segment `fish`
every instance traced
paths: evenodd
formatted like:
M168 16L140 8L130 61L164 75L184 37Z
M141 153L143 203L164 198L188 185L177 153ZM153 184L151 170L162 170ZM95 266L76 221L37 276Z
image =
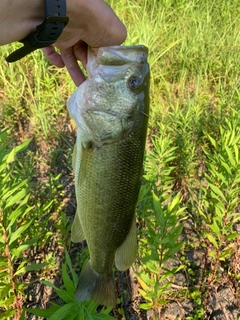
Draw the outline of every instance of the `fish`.
M73 166L77 207L71 231L71 241L76 242L86 241L88 246L90 258L85 267L80 273L78 286L74 296L75 300L80 302L92 300L100 305L111 306L116 306L116 290L113 269L114 264L119 271L125 271L133 264L137 255L137 232L135 212L143 171L143 164L149 112L149 78L150 72L147 60L148 54L148 48L143 45L135 46L114 46L95 48L88 48L88 60L86 68L88 77L75 91L67 103L70 116L75 121L77 129L77 136L73 154Z

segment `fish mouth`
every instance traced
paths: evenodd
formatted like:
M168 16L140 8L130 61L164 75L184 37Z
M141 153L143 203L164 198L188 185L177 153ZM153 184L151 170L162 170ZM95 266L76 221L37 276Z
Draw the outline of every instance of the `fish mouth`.
M108 142L112 143L124 137L138 123L140 108L145 98L144 90L147 90L146 77L149 73L149 66L147 62L148 48L143 45L138 45L134 46L114 46L95 48L88 47L88 58L87 67L88 79L78 88L73 96L69 99L68 106L70 116L75 120L78 128L81 128L82 141L86 142L91 141L98 145L102 145ZM139 81L134 89L134 84L129 81L133 79Z
M88 47L88 60L86 68L89 77L93 77L94 71L99 65L115 67L113 66L121 66L128 65L132 63L143 63L147 60L148 50L147 46L141 45L136 45L134 46L110 46L106 47L94 48Z

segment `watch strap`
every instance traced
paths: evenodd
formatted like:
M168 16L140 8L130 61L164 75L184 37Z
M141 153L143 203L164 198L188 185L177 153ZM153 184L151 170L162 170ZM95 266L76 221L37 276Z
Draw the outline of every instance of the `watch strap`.
M30 34L26 37L20 41L24 46L11 53L6 59L7 62L14 62L24 57L37 49L49 46L57 41L58 38L61 34L69 19L66 15L66 0L45 0L45 18L42 24L41 24L36 27L36 31Z

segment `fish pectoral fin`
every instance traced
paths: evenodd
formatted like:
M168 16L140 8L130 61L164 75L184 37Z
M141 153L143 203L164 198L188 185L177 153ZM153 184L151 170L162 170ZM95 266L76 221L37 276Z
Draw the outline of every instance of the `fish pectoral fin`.
M120 271L124 271L128 269L132 264L135 261L137 253L137 231L135 215L129 232L125 240L122 244L117 250L115 256L115 262L116 268Z
M75 172L76 163L77 149L77 145L75 144L74 146L72 159L72 163L73 171Z
M78 180L77 182L79 187L81 187L81 186L84 182L86 178L86 167L87 161L86 163L87 159L87 149L85 147L81 146L81 159L79 171Z
M85 240L85 236L80 220L79 216L78 211L76 211L74 219L71 230L71 238L72 242L81 242L81 241Z

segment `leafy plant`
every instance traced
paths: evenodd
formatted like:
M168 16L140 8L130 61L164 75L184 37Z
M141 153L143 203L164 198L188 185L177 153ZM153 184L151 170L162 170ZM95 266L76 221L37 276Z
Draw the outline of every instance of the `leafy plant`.
M18 276L32 270L38 270L45 266L45 263L39 264L27 264L28 260L23 255L24 251L36 243L37 237L30 239L27 232L32 223L32 220L25 220L26 215L30 213L34 208L28 205L29 195L29 180L20 180L20 175L13 169L17 154L25 149L28 145L30 141L25 142L16 147L10 148L10 142L7 130L0 132L0 305L2 312L0 315L0 319L8 319L13 316L16 319L20 319L22 311L21 298L24 294L25 284L18 281Z
M181 256L187 289L173 291L169 284L176 275L168 276L161 284L166 286L160 296L148 296L154 288L159 269L160 276L176 267L168 263L158 268L157 261L150 260L136 263L135 269L143 275L147 288L141 287L145 294L145 305L161 299L166 301L175 299L191 301L194 310L185 310L187 319L202 319L209 316L203 313L213 308L209 303L210 298L215 298L212 288L235 288L235 302L239 302L239 255L240 249L239 222L234 223L239 216L238 193L238 132L240 98L239 57L240 36L239 21L240 8L238 0L225 1L197 0L123 0L119 1L107 0L128 29L128 36L124 44L129 45L142 43L148 46L151 74L149 131L144 179L138 204L139 253L141 259L149 256L152 252L163 248L161 230L157 221L158 214L166 219L167 207L177 197L178 206L174 207L173 216L181 207L186 207L181 218L188 214L181 239L184 243L176 257ZM73 200L71 153L75 137L75 128L68 116L65 104L75 87L65 69L59 69L49 64L39 50L14 64L7 64L4 60L8 54L18 48L20 43L0 47L1 66L0 73L0 131L11 127L11 140L19 144L31 136L32 140L29 148L23 152L16 152L16 161L7 164L1 142L0 163L6 167L0 174L1 195L4 187L27 181L19 190L27 189L27 197L31 188L31 195L22 209L23 213L33 206L24 216L20 215L8 229L10 210L14 211L25 199L9 207L4 225L8 238L19 228L33 222L10 246L14 273L26 257L24 250L18 257L14 250L20 248L22 244L38 235L37 244L26 253L38 252L50 266L32 274L21 274L14 277L17 287L30 275L46 281L53 276L58 278L58 266L64 257L56 253L56 247L61 250L69 245L69 222L72 218L75 204ZM1 221L0 232L0 271L0 295L9 282L10 270L5 268L7 263L6 248ZM15 297L12 290L1 301L0 312L15 313L16 307L14 303L6 308L2 305L10 296ZM83 264L84 254L80 252L75 268ZM30 290L25 286L20 295L24 304L24 292L28 295ZM191 258L200 252L201 261ZM6 184L2 182L2 177L9 173ZM12 145L8 144L7 154L12 150ZM147 284L148 279L154 279L152 283ZM236 310L236 305L231 305L232 310ZM28 267L28 262L22 268Z
M200 267L198 280L189 291L189 295L194 303L195 307L193 314L196 317L207 318L207 313L209 309L209 303L216 286L227 280L234 283L238 272L235 265L238 260L238 250L239 234L235 228L240 219L239 210L239 199L240 189L239 185L240 177L240 165L239 150L240 146L239 117L238 112L231 110L231 117L224 122L219 128L219 135L217 139L206 133L206 140L203 149L205 157L205 170L198 194L194 196L192 210L197 212L191 215L195 220L197 234L199 239L195 247L199 246L203 256L203 260ZM189 269L186 269L190 277ZM193 319L190 316L186 319Z
M217 280L218 275L217 271L221 267L221 263L229 264L230 260L234 254L234 242L240 236L234 229L236 223L240 221L239 209L240 181L240 159L239 154L240 140L239 117L237 113L233 111L233 115L231 119L227 119L225 126L220 126L220 136L217 142L213 137L208 136L211 146L210 150L206 149L204 151L206 155L206 165L207 173L205 174L206 180L206 186L202 188L202 196L199 200L199 213L203 219L204 223L204 233L207 238L209 243L207 252L211 262L211 274L209 280L212 283Z
M147 158L147 162L151 166L146 166L145 183L141 189L139 199L139 217L146 224L140 238L141 261L141 265L140 269L137 273L137 278L141 286L139 290L146 302L142 303L139 307L145 310L152 309L156 311L161 309L161 306L167 303L170 294L172 281L176 273L181 270L182 266L167 267L167 263L171 259L175 259L175 256L182 246L182 242L179 239L183 226L182 222L185 217L185 207L181 205L181 195L172 193L172 183L171 172L174 168L169 164L173 161L175 148L171 146L172 141L168 135L161 137L156 137L153 141L154 147L154 151L150 152ZM153 317L157 319L159 315L155 316L153 310Z
M51 307L45 310L31 309L26 309L27 312L32 313L36 315L48 318L50 320L80 320L84 319L91 320L110 320L114 318L109 315L111 308L102 308L99 313L95 310L98 308L98 304L97 304L92 301L84 303L76 302L74 299L74 295L78 282L78 277L74 270L69 256L66 250L65 251L66 262L62 264L62 273L63 285L61 288L57 288L55 285L48 281L40 281L45 285L50 287L54 289L58 296L62 301L64 305L58 305L51 302Z

